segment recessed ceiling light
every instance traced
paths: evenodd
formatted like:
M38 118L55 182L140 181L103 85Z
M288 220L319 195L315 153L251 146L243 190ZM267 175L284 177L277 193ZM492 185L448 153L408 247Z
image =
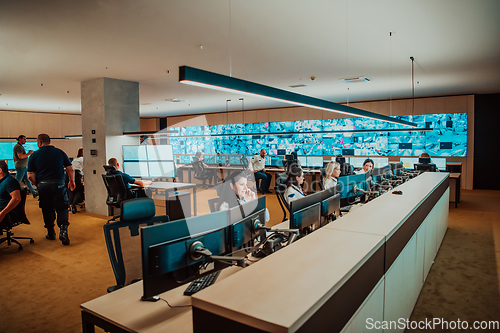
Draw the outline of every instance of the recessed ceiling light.
M170 98L172 99L165 99L166 102L170 102L177 103L184 102L185 100L174 98Z
M346 83L366 82L370 82L372 80L367 77L363 76L359 76L361 77L356 77L344 78L340 79L340 81L344 81Z

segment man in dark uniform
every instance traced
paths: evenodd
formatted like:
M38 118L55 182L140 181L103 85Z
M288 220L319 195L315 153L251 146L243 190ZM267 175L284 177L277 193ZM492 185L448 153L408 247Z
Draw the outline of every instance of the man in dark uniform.
M7 214L17 206L21 200L20 186L16 179L10 175L8 171L8 167L6 162L2 160L0 163L0 224L5 218L9 218Z
M28 164L28 178L33 184L37 186L39 197L39 206L42 210L43 219L48 232L46 238L50 240L55 240L54 222L57 212L57 224L60 229L59 238L63 245L69 245L70 241L68 235L68 209L69 207L67 191L65 185L65 180L64 167L69 178L68 187L72 192L75 188L74 175L72 165L66 153L50 144L50 137L46 134L38 134L37 143L39 150L33 153L30 158Z

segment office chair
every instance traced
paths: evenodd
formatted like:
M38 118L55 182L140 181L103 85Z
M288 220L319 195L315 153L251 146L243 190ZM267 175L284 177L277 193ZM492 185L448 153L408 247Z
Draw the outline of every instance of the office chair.
M73 214L76 214L77 210L77 204L81 208L85 207L84 206L83 204L84 200L84 186L81 180L82 178L81 172L79 170L75 170L75 174L74 178L75 184L75 190L73 191L68 190L68 197L70 205L71 210ZM69 179L67 175L66 176L66 186L68 185Z
M210 209L210 212L213 213L219 211L219 202L220 198L213 198L208 200L208 204Z
M202 185L205 189L209 186L205 182L211 178L211 174L204 168L203 163L202 161L193 161L191 163L195 172L193 177L196 179L203 181Z
M289 216L290 216L290 207L286 201L284 197L284 194L286 190L286 183L285 185L286 178L286 174L282 173L284 174L279 174L276 180L275 192L279 203L284 215L282 221L282 222L286 220L287 218L287 211Z
M20 251L24 249L21 243L16 240L19 239L29 239L31 244L35 243L32 237L22 237L18 236L14 237L12 232L12 228L20 224L30 224L30 223L26 216L25 211L25 205L27 192L28 188L22 188L20 192L21 192L21 200L15 208L10 212L6 216L0 223L0 235L3 235L3 231L6 231L6 237L0 239L0 244L6 241L9 247L13 243L19 244L18 250Z
M116 169L112 166L107 165L103 165L104 170L105 168L106 174L109 174L111 172L115 170Z
M169 216L165 215L161 216L155 216L155 207L154 200L149 198L135 198L121 201L120 206L120 219L112 223L113 219L109 220L103 227L106 244L111 264L116 280L116 285L107 288L108 293L116 290L142 279L141 240L139 236L140 227L161 223L170 222Z
M126 187L122 177L120 174L109 174L107 175L102 175L103 180L107 190L108 195L106 201L106 203L110 209L110 213L113 213L113 208L120 208L122 200L126 200L129 194L129 190Z

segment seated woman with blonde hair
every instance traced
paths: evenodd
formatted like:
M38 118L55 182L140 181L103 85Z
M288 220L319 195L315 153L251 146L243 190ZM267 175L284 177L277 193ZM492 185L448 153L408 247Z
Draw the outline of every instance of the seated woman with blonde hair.
M323 187L325 190L333 187L337 185L338 180L337 179L340 175L341 174L340 165L338 162L333 161L328 164L325 172L325 176L323 180Z

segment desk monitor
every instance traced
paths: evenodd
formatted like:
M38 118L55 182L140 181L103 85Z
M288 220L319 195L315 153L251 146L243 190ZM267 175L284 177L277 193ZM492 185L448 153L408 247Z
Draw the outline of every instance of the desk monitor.
M271 156L271 159L270 166L281 167L282 167L283 156Z
M271 163L271 158L268 154L266 157L265 155L265 166L269 166Z
M322 202L321 215L328 220L332 220L332 216L335 216L335 218L338 218L340 214L340 185L335 185L337 186L332 187L321 192L322 194Z
M372 180L376 183L378 183L389 176L391 173L391 167L390 165L386 165L386 166L375 168L371 170L371 172Z
M439 169L441 171L446 171L446 158L431 158L431 163L435 164L437 169Z
M212 165L215 164L215 156L213 155L204 155L203 158L203 162L208 165Z
M290 202L290 229L299 229L301 237L306 234L310 231L310 226L320 223L321 210L322 196L322 192L317 192L315 193L296 200Z
M414 165L418 163L418 158L416 157L401 157L400 160L401 164L402 162L404 167L406 169L414 169Z
M366 157L350 157L350 164L355 168L362 168L363 166L364 161L368 158Z
M392 172L394 176L399 176L403 175L404 171L405 167L404 169L403 163L399 162L391 162L391 164L390 164Z
M215 155L216 164L225 165L227 161L227 157L224 155L217 155L216 157Z
M256 200L253 200L228 210L228 223L230 230L229 234L232 239L229 240L232 248L232 252L236 251L240 249L253 246L256 239L263 243L266 236L266 233L264 229L256 229L256 222L260 223L261 225L265 225L266 196L262 196Z
M369 173L363 173L361 174L357 174L339 177L338 179L338 183L340 186L340 193L341 205L342 207L347 206L353 204L357 197L361 196L363 193L356 190L359 189L364 190L366 187L366 181Z
M239 156L228 156L228 162L232 165L242 165L241 156L237 155Z
M389 164L389 160L388 157L372 157L374 158L370 158L374 161L374 166L372 167L381 167L385 166Z
M145 145L147 153L147 157L149 161L156 161L160 160L165 161L172 161L173 159L173 153L172 146L170 145Z
M298 160L300 164L301 167L303 167L307 166L307 157L305 156L298 156Z
M323 167L323 157L321 156L307 156L306 160L307 164L306 164L308 167L319 168Z
M227 212L225 211L150 226L142 227L141 233L143 293L142 300L152 300L155 296L184 284L205 275L227 267L227 263L215 261L213 270L201 272L201 268L209 261L211 256L217 256L229 253L230 246L228 242L227 227ZM210 251L211 255L204 255L198 252L200 243L206 249ZM201 233L190 228L197 225L205 229Z
M147 160L147 156L146 145L124 145L122 146L123 154L123 160L126 161L145 161Z
M192 157L195 155L179 155L180 157L180 163L183 164L190 164L192 161Z
M431 158L429 157L419 157L418 159L418 163L424 164L428 164L431 163Z
M422 164L418 163L420 164L415 164L415 170L427 172L426 171L432 172L436 172L436 165L431 163L423 164Z
M338 156L332 156L331 159L331 161L335 161L341 164L346 163L350 163L350 157Z
M152 161L148 162L149 173L149 177L175 177L175 169L174 162L172 161Z
M133 177L149 177L148 162L137 162L125 161L124 160L123 165L124 172Z

